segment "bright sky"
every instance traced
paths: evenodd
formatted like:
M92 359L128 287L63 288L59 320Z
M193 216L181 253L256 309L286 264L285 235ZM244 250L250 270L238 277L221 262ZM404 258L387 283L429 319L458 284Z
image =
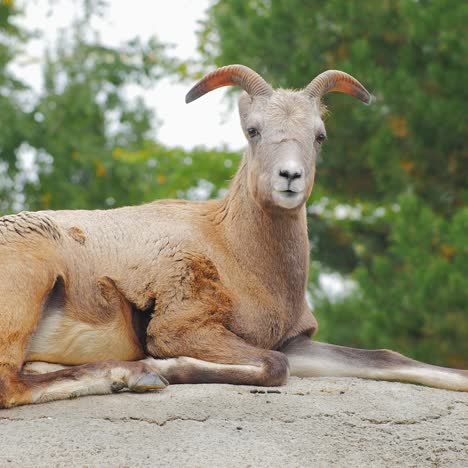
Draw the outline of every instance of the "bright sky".
M188 105L183 101L190 84L180 85L165 79L158 82L153 89L144 91L144 98L148 105L156 110L157 117L163 123L158 129L157 137L159 141L170 146L181 146L188 148L199 145L211 147L226 145L233 149L239 149L245 147L245 141L239 126L237 113L234 109L228 112L224 90L217 90ZM138 36L144 41L155 34L163 43L174 44L173 54L182 59L196 57L196 38L197 22L203 18L210 1L206 0L138 0L126 1L111 0L105 19L98 21L96 25L105 44L117 45L125 40ZM30 29L37 28L45 32L45 37L33 42L28 49L28 54L38 59L42 56L45 43L54 41L59 28L66 28L78 6L77 2L70 0L62 0L57 3L49 0L22 0L26 14L24 25ZM38 89L42 84L40 64L15 67L16 72Z

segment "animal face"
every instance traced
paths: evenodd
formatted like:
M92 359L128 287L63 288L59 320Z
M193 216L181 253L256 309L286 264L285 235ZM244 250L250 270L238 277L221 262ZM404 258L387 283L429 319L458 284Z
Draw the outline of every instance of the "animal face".
M275 90L256 72L242 65L228 65L210 73L193 86L186 96L186 102L189 103L215 89L225 86L239 86L245 91L240 97L239 108L242 128L249 144L245 159L247 166L247 184L250 194L258 205L264 209L296 210L303 206L312 191L315 174L315 164L320 147L326 137L325 129L321 116L320 98L329 92L339 92L351 95L368 104L371 102L371 96L361 83L347 73L335 70L329 70L317 75L301 92L281 89Z
M314 182L316 158L327 135L320 113L320 101L301 92L280 89L267 96L251 96L244 92L239 101L239 109L242 128L249 145L247 153L247 184L252 197L263 209L276 208L294 210L302 207L310 195Z

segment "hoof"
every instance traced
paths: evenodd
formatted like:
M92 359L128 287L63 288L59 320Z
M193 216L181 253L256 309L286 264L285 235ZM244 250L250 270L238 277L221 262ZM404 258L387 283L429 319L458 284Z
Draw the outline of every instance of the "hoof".
M165 378L156 374L152 374L148 373L139 378L131 388L131 391L141 393L153 390L160 390L166 388L169 384Z

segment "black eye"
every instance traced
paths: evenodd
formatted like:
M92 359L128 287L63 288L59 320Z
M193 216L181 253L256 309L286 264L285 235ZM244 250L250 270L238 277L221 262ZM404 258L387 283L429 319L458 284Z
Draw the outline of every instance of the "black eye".
M323 133L321 133L316 136L316 141L320 144L322 144L326 139L326 135Z
M260 134L259 133L257 129L252 127L251 127L247 129L247 132L250 138L253 138Z

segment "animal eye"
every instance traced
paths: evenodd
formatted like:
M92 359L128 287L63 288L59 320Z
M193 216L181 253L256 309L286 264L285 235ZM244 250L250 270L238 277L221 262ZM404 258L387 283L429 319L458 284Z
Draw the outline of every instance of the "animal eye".
M251 127L247 129L247 132L250 138L254 138L255 136L259 135L258 129Z
M322 144L326 139L326 135L323 133L321 133L316 136L316 141L320 144Z

